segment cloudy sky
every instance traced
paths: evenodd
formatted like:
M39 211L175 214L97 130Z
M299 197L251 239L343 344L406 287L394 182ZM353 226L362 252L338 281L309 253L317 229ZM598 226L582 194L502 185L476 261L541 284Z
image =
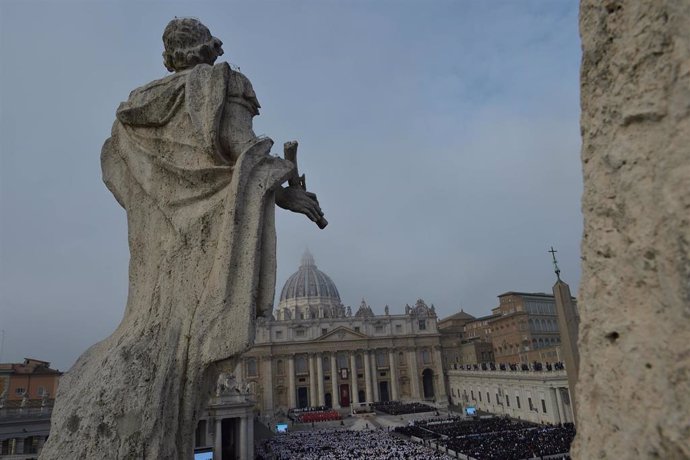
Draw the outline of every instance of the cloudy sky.
M507 291L550 292L554 279L548 247L556 246L563 275L576 293L580 275L579 246L581 237L578 78L580 54L576 1L472 1L448 0L188 2L43 2L2 0L0 6L0 330L5 331L1 362L17 362L28 356L49 361L65 371L87 347L110 334L121 320L126 299L128 253L124 212L101 182L99 156L118 105L133 89L167 74L161 60L163 28L173 16L195 16L224 42L224 57L251 79L264 111L255 120L255 132L273 137L277 146L290 139L300 140L299 162L310 189L317 193L330 224L323 232L302 216L278 209L278 291L308 246L320 268L334 279L345 304L357 307L363 298L379 313L387 303L395 313L422 297L444 317L460 310L483 316L497 303L496 295Z

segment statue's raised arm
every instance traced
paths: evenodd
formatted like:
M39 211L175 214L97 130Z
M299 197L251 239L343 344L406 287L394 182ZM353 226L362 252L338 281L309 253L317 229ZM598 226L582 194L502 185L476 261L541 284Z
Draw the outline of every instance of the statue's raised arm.
M111 336L87 350L61 380L52 419L51 435L42 453L42 459L86 458L115 459L129 458L172 459L191 458L196 424L214 389L220 370L234 367L234 359L253 343L255 317L272 309L275 283L275 247L274 204L303 214L323 226L323 215L316 197L295 181L295 163L269 154L273 140L255 137L251 119L259 113L260 105L249 80L226 63L214 63L223 53L222 44L199 20L183 18L170 21L163 34L165 67L173 73L134 90L118 109L110 138L105 141L101 155L103 180L127 214L130 255L128 300L123 320Z

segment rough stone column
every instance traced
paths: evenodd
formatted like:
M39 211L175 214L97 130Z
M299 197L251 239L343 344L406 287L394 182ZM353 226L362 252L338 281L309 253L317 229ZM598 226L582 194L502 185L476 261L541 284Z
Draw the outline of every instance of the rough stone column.
M560 392L558 388L550 388L549 392L550 394L551 408L552 406L554 412L553 417L555 423L565 423L565 420L562 407L562 403L560 399Z
M373 402L372 387L371 362L369 352L364 352L363 357L365 372L365 386L366 402Z
M580 371L576 394L578 430L572 451L574 458L690 458L690 244L690 3L683 0L653 0L619 1L581 0L580 27L582 41L581 98L582 157L584 178L583 209L582 274L578 305L580 309Z
M331 372L332 396L332 405L334 409L340 409L340 397L338 385L338 380L339 376L336 359L336 354L332 353L330 358Z
M372 374L372 379L373 395L374 401L380 401L379 387L378 378L378 368L376 360L376 351L374 351L371 356Z
M318 406L317 389L315 362L315 354L310 354L308 359L309 367L309 389L310 405L313 407Z
M322 406L325 405L324 377L323 362L323 357L320 355L316 355L317 379L317 390L318 394L317 395L318 405Z
M391 349L389 352L389 367L390 373L391 395L391 400L395 401L398 400L398 379L396 361L396 355L395 350Z
M288 358L288 402L289 408L296 408L296 395L295 380L295 376L294 355L290 355Z
M255 458L254 453L254 419L251 413L246 416L247 445L246 443L247 458L251 460Z
M351 378L351 389L350 393L351 399L351 405L359 403L359 397L357 383L356 356L354 352L350 356Z
M433 352L434 354L434 365L435 363L434 382L436 387L435 392L435 396L436 402L441 404L445 406L448 402L448 400L446 392L443 368L442 356L440 347L435 347Z

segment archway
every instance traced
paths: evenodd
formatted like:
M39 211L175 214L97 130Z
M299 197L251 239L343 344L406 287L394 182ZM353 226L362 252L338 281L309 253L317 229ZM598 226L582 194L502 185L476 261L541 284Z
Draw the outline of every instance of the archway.
M432 399L435 397L433 379L434 375L431 369L428 368L423 371L422 376L423 387L424 399Z
M326 393L325 396L325 403L326 407L331 408L333 407L332 401L332 397L331 393Z

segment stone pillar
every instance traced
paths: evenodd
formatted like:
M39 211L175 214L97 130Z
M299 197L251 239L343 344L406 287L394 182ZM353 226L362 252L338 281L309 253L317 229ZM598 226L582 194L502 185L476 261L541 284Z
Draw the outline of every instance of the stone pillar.
M323 362L323 355L316 355L317 379L317 395L318 405L321 406L325 405L324 377Z
M251 412L245 417L247 430L247 446L246 444L247 458L250 460L254 460L254 422L253 415Z
M398 400L398 384L397 363L396 359L397 359L396 353L394 349L389 350L389 367L390 373L391 395L391 400Z
M366 402L373 402L372 385L371 366L371 362L369 353L368 351L363 353L363 357L365 372L364 377L365 375L365 384Z
M607 458L690 458L688 435L690 400L688 365L690 277L690 154L690 124L688 66L690 59L690 3L682 0L657 0L617 1L581 0L580 27L582 48L581 83L581 122L584 186L582 206L584 226L581 248L582 271L578 303L580 317L579 346L580 359L579 380L576 388L577 434L571 451L573 459L597 458L605 452Z
M340 409L340 402L339 404L340 396L338 383L339 379L339 371L337 368L337 360L336 353L332 353L330 358L331 362L331 369L332 399L333 409Z
M288 358L288 404L289 408L296 408L296 397L295 378L295 374L294 355L290 355Z
M575 305L572 301L570 289L568 285L560 279L560 271L558 271L558 279L552 289L554 295L558 320L559 331L561 339L561 347L567 373L568 383L571 395L575 395L575 389L579 371L579 354L577 345L578 335L579 319ZM571 407L575 410L575 405L571 403Z
M565 423L566 419L565 414L563 410L563 403L561 393L559 388L554 388L552 396L553 405L555 409L554 411L557 415L556 419L557 423Z
M359 399L357 383L356 356L354 352L350 356L351 378L351 387L350 391L351 401L351 405L359 403Z
M309 387L310 405L313 407L318 406L317 389L316 379L315 356L314 354L309 354Z
M239 458L245 460L243 459L252 460L248 455L248 423L247 416L245 415L240 417L239 450Z
M408 358L408 374L410 379L411 385L411 398L417 400L421 399L420 388L420 378L419 371L417 363L416 349L414 348L408 350L407 354Z
M215 430L214 441L213 458L215 460L222 460L222 420L219 418L215 418Z
M273 376L273 358L269 356L264 359L264 372L263 395L263 406L265 415L272 416L274 412L273 391L274 393Z
M372 373L373 402L380 401L379 389L378 384L378 369L376 363L376 351L373 351L370 356Z

